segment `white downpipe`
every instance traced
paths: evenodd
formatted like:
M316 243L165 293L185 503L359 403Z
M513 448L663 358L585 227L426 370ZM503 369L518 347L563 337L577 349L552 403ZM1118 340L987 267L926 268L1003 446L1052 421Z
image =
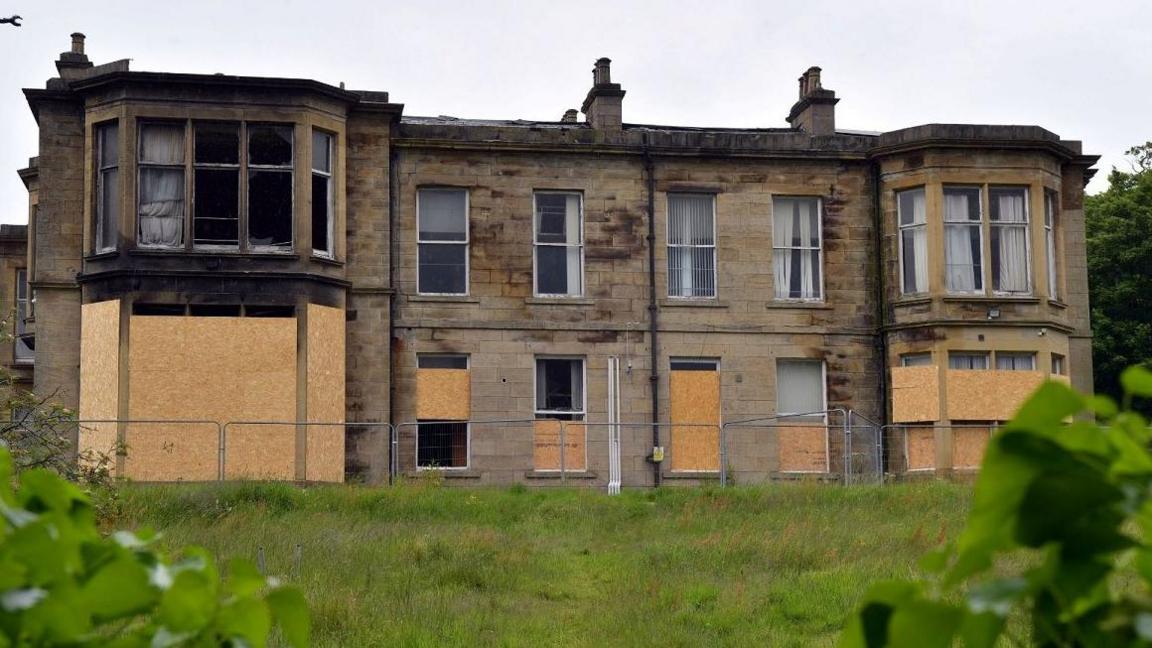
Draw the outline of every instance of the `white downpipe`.
M620 422L620 386L619 357L611 356L608 360L608 431L609 469L608 492L611 495L619 494L621 489Z

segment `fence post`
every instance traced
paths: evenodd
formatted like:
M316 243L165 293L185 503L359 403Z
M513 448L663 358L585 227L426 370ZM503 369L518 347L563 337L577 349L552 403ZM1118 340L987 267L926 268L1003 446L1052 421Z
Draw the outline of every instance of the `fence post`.
M565 421L561 420L559 421L559 433L560 447L559 451L560 473L560 480L562 484L566 481L565 467L566 457L566 428Z
M726 429L725 425L720 425L718 429L719 445L720 467L719 483L722 488L727 486L727 470L728 466L727 455L727 448Z
M230 423L221 424L217 422L219 437L219 454L218 481L225 481L226 472L225 468L226 460L227 427Z
M841 410L843 418L844 464L844 476L843 481L845 485L850 485L851 481L851 461L852 443L851 438L852 434L850 418L852 416L850 411L846 412Z

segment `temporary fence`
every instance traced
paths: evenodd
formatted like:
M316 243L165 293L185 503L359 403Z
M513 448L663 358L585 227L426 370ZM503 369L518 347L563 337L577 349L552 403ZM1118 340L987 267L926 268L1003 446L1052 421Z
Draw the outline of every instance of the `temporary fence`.
M848 466L840 461L849 433L849 415L843 408L739 420L726 423L722 426L721 441L721 456L725 469L721 475L721 484L726 485L733 481L740 484L759 483L775 479L793 479L797 478L830 479L838 475L841 465Z
M344 480L345 469L346 443L350 432L357 432L379 430L387 435L380 438L380 443L387 443L390 469L396 458L394 425L381 422L306 422L284 421L231 421L223 424L220 449L222 469L221 480L285 480L327 482L340 482Z
M882 435L889 450L886 457L888 473L898 475L930 474L940 470L964 472L978 470L989 440L999 425L993 423L940 425L931 423L913 424L895 424L883 426Z
M844 429L844 484L873 483L884 483L884 442L883 425L853 410L847 410L847 424Z

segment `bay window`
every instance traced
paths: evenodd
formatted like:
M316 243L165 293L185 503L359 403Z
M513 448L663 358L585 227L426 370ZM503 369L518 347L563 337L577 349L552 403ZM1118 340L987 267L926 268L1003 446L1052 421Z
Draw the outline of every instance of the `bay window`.
M816 300L822 299L821 260L822 243L821 220L821 204L819 198L786 198L778 197L773 200L773 260L775 284L775 298L780 299Z
M955 293L983 293L981 191L979 187L944 187L945 274L947 291Z
M928 292L927 227L926 202L925 188L921 187L897 193L899 241L898 245L901 268L901 294L916 294Z
M716 295L715 217L713 194L668 194L668 297L693 298L712 298Z
M183 125L163 124L142 124L140 128L139 147L139 178L138 193L139 245L149 247L175 248L183 246L185 203L185 146L184 141L185 129Z
M1047 279L1050 299L1059 299L1057 263L1056 224L1057 220L1056 205L1057 195L1052 191L1045 191L1044 196L1044 226L1047 267Z
M312 131L312 195L311 218L312 248L313 254L330 258L334 256L333 173L333 135L319 131Z
M120 216L119 157L118 123L112 122L97 127L95 131L96 157L97 165L94 241L93 250L98 253L115 250L117 246Z

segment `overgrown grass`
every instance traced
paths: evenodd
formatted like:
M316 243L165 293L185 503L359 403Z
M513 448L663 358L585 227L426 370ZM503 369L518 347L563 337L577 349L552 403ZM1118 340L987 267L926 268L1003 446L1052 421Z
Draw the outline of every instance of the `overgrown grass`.
M584 490L455 489L416 484L389 488L345 487L298 488L283 484L125 487L108 526L158 528L169 546L203 545L224 561L237 555L254 559L263 546L268 571L302 586L312 606L316 646L450 645L551 646L650 645L675 646L727 645L818 646L833 644L842 623L870 583L883 578L911 576L920 555L958 533L969 504L970 486L935 482L882 487L843 487L807 484L731 489L628 491L616 498ZM294 574L293 553L301 545L301 568Z

